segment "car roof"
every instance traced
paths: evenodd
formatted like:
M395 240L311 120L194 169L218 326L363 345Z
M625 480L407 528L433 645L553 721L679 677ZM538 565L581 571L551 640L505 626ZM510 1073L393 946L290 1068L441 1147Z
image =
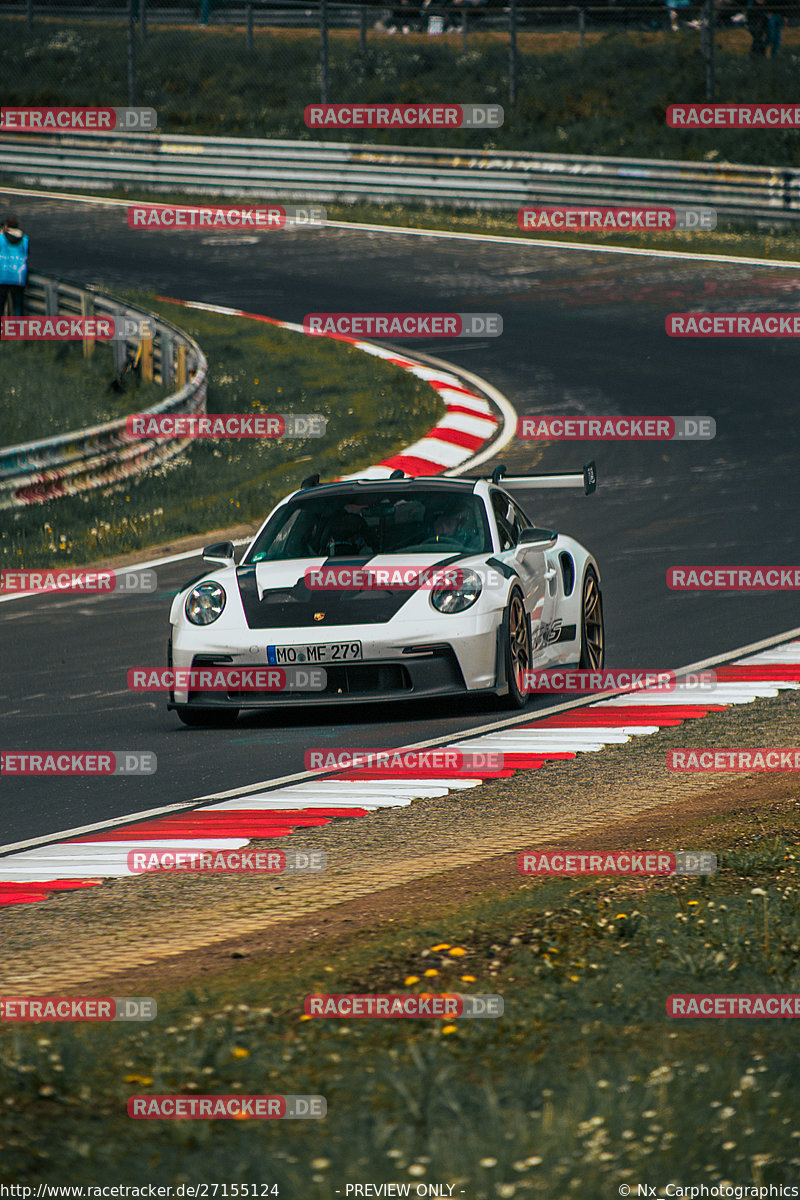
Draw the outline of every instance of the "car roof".
M363 479L343 480L308 487L295 491L290 498L294 499L301 496L352 494L354 490L368 493L378 491L385 492L388 488L401 494L426 491L432 488L436 490L466 493L473 492L480 480L476 479L461 479L438 476L419 476L394 480Z

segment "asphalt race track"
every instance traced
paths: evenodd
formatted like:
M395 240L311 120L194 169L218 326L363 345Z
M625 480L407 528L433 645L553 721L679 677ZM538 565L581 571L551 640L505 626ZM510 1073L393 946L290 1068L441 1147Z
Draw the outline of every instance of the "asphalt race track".
M603 573L608 665L667 668L705 659L800 625L796 595L678 594L665 588L667 567L690 563L784 565L800 563L796 349L791 339L669 339L663 321L673 311L795 310L800 283L796 269L708 262L340 229L246 235L131 231L123 208L14 196L14 204L31 236L31 269L109 288L149 288L178 298L228 305L296 322L310 311L498 311L504 318L504 335L497 339L397 343L438 356L480 375L502 391L521 414L709 415L718 423L714 442L667 443L515 443L501 454L511 474L534 470L571 470L596 457L600 482L596 496L548 491L525 505L535 522L570 532L594 551ZM437 705L354 707L244 717L233 731L184 729L159 696L128 693L125 680L128 667L164 664L170 594L200 569L193 560L158 568L159 592L137 598L73 596L24 599L0 605L5 684L0 699L4 749L138 749L157 753L158 773L141 779L32 778L0 784L0 844L15 843L301 771L308 747L404 745L481 726L501 715L486 702Z

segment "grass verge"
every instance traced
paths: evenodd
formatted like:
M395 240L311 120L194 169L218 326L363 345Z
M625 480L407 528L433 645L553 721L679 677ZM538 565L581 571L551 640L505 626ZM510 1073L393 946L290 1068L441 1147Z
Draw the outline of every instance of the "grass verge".
M168 318L195 337L209 360L208 412L270 412L323 413L329 421L325 438L254 440L204 440L195 442L183 455L140 478L103 490L8 513L0 540L0 568L81 565L176 538L263 519L273 504L314 470L327 479L374 464L425 433L445 410L432 387L397 367L333 339L315 339L260 322L199 312L156 300L151 294L127 293L128 299Z
M162 399L164 394L158 385L145 383L129 373L126 393L116 394L109 386L115 372L110 347L97 344L93 356L84 358L81 342L39 343L10 342L4 345L0 357L0 394L7 399L0 411L0 446L7 446L40 439L111 421L148 408Z
M437 913L259 961L242 961L201 984L160 995L158 1021L140 1027L28 1025L0 1029L0 1082L6 1095L0 1179L104 1183L150 1175L172 1184L219 1180L277 1185L280 1195L315 1200L350 1182L446 1183L478 1200L518 1196L606 1195L641 1181L784 1183L796 1176L799 1084L795 1030L788 1020L669 1020L664 999L674 992L731 993L790 992L798 989L800 924L796 799L684 823L669 840L670 849L728 845L715 876L692 879L520 879L513 887ZM428 1021L302 1020L302 997L307 993L424 991L499 992L505 999L505 1016L498 1020ZM323 1122L161 1121L141 1128L124 1115L130 1094L263 1094L283 1091L326 1095L329 1115Z
M500 130L411 131L404 140L416 144L688 159L717 159L788 166L800 164L800 141L795 130L671 131L664 122L670 102L704 100L704 69L698 32L611 32L591 38L581 54L573 34L523 34L520 43L517 107ZM319 96L319 39L317 31L258 31L248 55L241 30L163 26L152 22L146 46L137 48L138 104L156 108L163 132L380 143L398 140L394 130L310 130L304 125L303 110ZM330 93L332 101L474 101L508 104L508 49L505 35L474 34L464 54L458 38L432 38L422 35L372 40L362 52L355 33L333 33L330 45ZM20 19L0 20L0 74L4 105L123 105L127 103L125 27L72 21L36 21L29 35ZM720 31L716 44L716 100L795 102L799 31L786 32L784 52L776 59L755 59L747 53L751 42L745 30Z

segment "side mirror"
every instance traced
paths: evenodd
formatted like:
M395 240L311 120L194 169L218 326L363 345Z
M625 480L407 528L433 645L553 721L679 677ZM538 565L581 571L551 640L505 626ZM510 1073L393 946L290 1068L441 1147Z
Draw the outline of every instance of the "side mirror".
M518 543L518 548L547 548L555 544L559 534L555 531L535 527L526 527L521 531Z
M204 548L202 554L203 559L212 562L220 562L227 566L235 566L235 552L232 542L227 541L213 544Z

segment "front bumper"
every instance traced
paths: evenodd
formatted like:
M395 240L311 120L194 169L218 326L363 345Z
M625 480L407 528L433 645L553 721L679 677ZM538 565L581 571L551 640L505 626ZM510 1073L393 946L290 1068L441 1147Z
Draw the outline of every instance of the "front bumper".
M322 663L327 676L325 690L266 692L177 692L170 696L168 708L182 706L252 710L325 704L367 703L461 695L495 689L497 670L497 621L493 614L449 619L446 640L442 639L441 622L427 622L422 626L404 621L404 631L384 629L377 637L375 628L330 627L322 638L319 629L245 631L246 646L221 639L213 643L206 632L201 646L197 631L181 624L173 630L170 666L186 668L216 665L235 666L266 666L266 646L328 642L361 640L364 659L341 663ZM252 645L255 633L261 645Z

